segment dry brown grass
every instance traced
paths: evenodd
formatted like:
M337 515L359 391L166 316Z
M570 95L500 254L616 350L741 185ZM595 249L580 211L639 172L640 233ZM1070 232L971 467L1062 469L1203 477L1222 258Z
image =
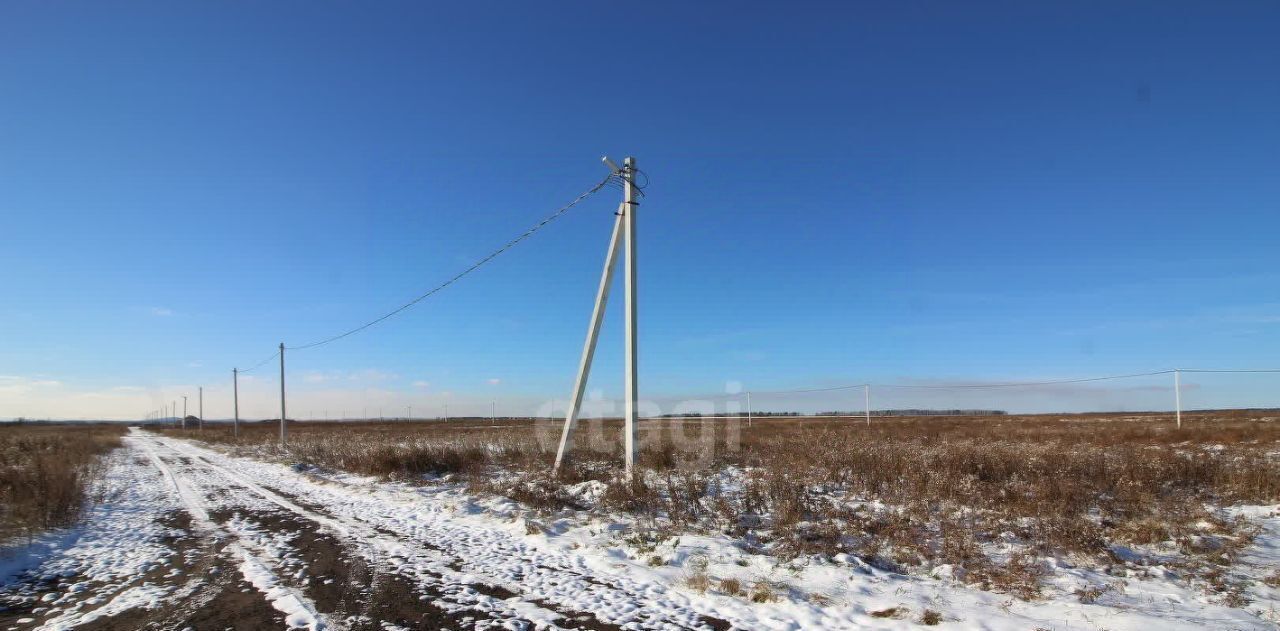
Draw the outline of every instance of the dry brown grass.
M741 582L737 578L729 577L720 579L719 586L720 591L729 596L739 596L743 594L743 590Z
M589 509L634 514L669 531L723 532L741 538L745 547L787 558L848 553L882 569L914 573L949 563L962 580L1027 599L1038 596L1046 555L1065 555L1103 570L1125 565L1117 546L1165 546L1179 552L1187 579L1203 581L1211 591L1229 595L1234 586L1214 579L1213 567L1229 566L1253 535L1249 523L1224 519L1204 506L1280 502L1280 425L1273 410L1184 413L1184 427L1177 431L1168 415L1140 414L898 418L877 418L868 428L859 420L761 418L748 430L738 420L652 421L641 423L641 475L629 481L618 475L621 452L618 421L586 422L577 436L573 462L554 478L549 471L559 430L557 422L505 421L495 428L484 422L393 424L294 423L287 454L273 448L277 426L249 426L235 442L224 427L186 434L332 468L403 478L453 474L481 492L504 494L538 510ZM593 507L565 492L566 484L599 479L608 487ZM1018 553L997 556L988 552L995 543L1012 544Z
M103 467L98 457L119 445L124 428L116 425L43 425L34 423L0 425L0 544L19 536L30 537L46 529L69 526L78 519L89 495L92 484L103 474Z
M933 626L938 624L942 621L942 617L941 613L931 609L925 609L921 615L920 623L927 626Z

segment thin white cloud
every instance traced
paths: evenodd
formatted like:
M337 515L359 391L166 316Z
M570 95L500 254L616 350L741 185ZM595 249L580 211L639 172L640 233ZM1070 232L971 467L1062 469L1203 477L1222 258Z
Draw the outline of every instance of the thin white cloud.
M351 373L348 378L350 381L371 382L380 382L397 380L401 377L394 373L373 369L366 369Z
M419 389L426 389L430 386L429 382L421 380L417 380L412 383L412 387Z
M491 378L487 380L487 383L491 385L498 385L503 381L499 378Z
M152 315L159 317L168 317L174 315L173 310L163 307L152 307L150 311Z
M375 369L366 369L349 372L338 370L330 370L324 371L314 370L303 373L302 380L307 383L324 383L345 382L366 385L398 380L400 376L394 373Z
M49 379L34 379L17 376L0 376L0 394L7 395L19 395L31 393L39 389L48 389L57 388L63 385L61 381Z

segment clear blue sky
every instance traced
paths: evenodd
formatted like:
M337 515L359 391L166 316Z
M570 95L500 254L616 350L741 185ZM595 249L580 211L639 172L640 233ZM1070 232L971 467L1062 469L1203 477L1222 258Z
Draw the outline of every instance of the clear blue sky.
M449 277L582 191L604 174L599 155L635 155L652 180L640 219L642 390L655 396L723 392L728 381L755 390L862 382L1011 380L1100 375L1177 367L1271 367L1280 363L1280 8L1275 2L1193 3L635 3L3 3L0 7L0 260L0 416L136 416L204 383L212 416L228 414L229 371L266 357L278 342L302 343L355 326ZM434 405L453 396L460 407L494 399L516 411L568 394L617 197L608 189L483 270L380 327L288 360L299 408ZM1278 378L1202 388L1205 405L1280 404ZM621 389L620 316L607 321L593 386L614 397ZM1103 405L1032 397L1006 406L1049 410ZM271 414L264 370L258 415ZM1138 397L1107 405L1151 407Z

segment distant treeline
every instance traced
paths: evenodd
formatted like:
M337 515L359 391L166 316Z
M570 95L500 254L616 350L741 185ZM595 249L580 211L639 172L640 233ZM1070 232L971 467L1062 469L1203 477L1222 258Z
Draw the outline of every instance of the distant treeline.
M870 410L870 416L995 416L1008 415L1007 411L990 409L890 409L888 410ZM861 416L867 413L862 410L855 411L826 411L817 413L818 416Z
M888 410L870 410L870 416L993 416L1008 415L1007 411L1001 410L973 409L892 409ZM755 417L801 417L824 416L862 416L867 413L863 410L854 411L824 411L813 413L766 411L753 411L749 413ZM703 414L695 412L679 414L664 414L660 418L700 417L713 418L730 416L735 417L747 415L746 411L732 414L724 413Z

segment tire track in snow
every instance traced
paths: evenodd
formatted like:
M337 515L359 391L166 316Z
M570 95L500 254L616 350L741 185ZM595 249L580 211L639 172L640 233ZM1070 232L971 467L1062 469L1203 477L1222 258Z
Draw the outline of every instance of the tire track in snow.
M225 548L241 558L239 568L244 578L268 599L273 607L286 615L286 624L291 628L304 628L313 631L343 628L328 621L301 592L282 583L274 571L275 563L264 555L254 552L249 545L231 532L221 527L211 519L204 500L185 478L179 477L156 451L156 443L149 437L135 433L136 443L173 487L184 507L192 517L195 527L212 535L227 537L231 539Z
M186 476L175 474L176 478L189 486L194 483L216 493L221 490L214 478L230 483L234 488L320 526L324 531L337 535L353 545L371 566L374 580L385 572L412 579L434 599L423 604L455 623L461 622L480 628L511 628L510 623L524 629L530 624L542 628L560 628L551 622L563 614L526 602L510 602L506 599L513 594L495 594L467 585L468 581L449 579L430 569L446 562L448 558L431 548L400 541L380 534L367 524L340 520L302 506L241 476L170 440L140 434L139 439L149 442L152 452L171 460L176 460L187 469ZM228 497L226 510L239 503ZM200 495L195 489L187 489L191 495ZM377 584L369 587L376 592Z
M538 552L498 531L471 532L461 527L443 537L445 543L437 545L432 527L447 529L447 523L414 523L405 535L392 534L391 529L405 526L394 522L393 507L372 505L333 506L323 501L318 509L307 508L213 460L231 463L231 459L180 440L156 437L149 439L251 491L275 505L322 524L373 549L376 554L427 585L443 592L446 597L465 608L496 609L511 617L529 619L539 626L555 627L553 620L573 625L582 613L590 614L606 626L626 625L641 628L682 629L722 629L730 626L726 622L709 618L692 609L685 599L675 600L652 584L630 581L626 576L612 576L608 582L600 581L580 560ZM486 595L484 587L468 586L477 582L509 592L518 598L499 598ZM308 487L319 487L299 475L296 481ZM240 466L271 467L260 463L237 462ZM339 502L351 500L350 496L335 497ZM388 521L377 524L380 517Z

